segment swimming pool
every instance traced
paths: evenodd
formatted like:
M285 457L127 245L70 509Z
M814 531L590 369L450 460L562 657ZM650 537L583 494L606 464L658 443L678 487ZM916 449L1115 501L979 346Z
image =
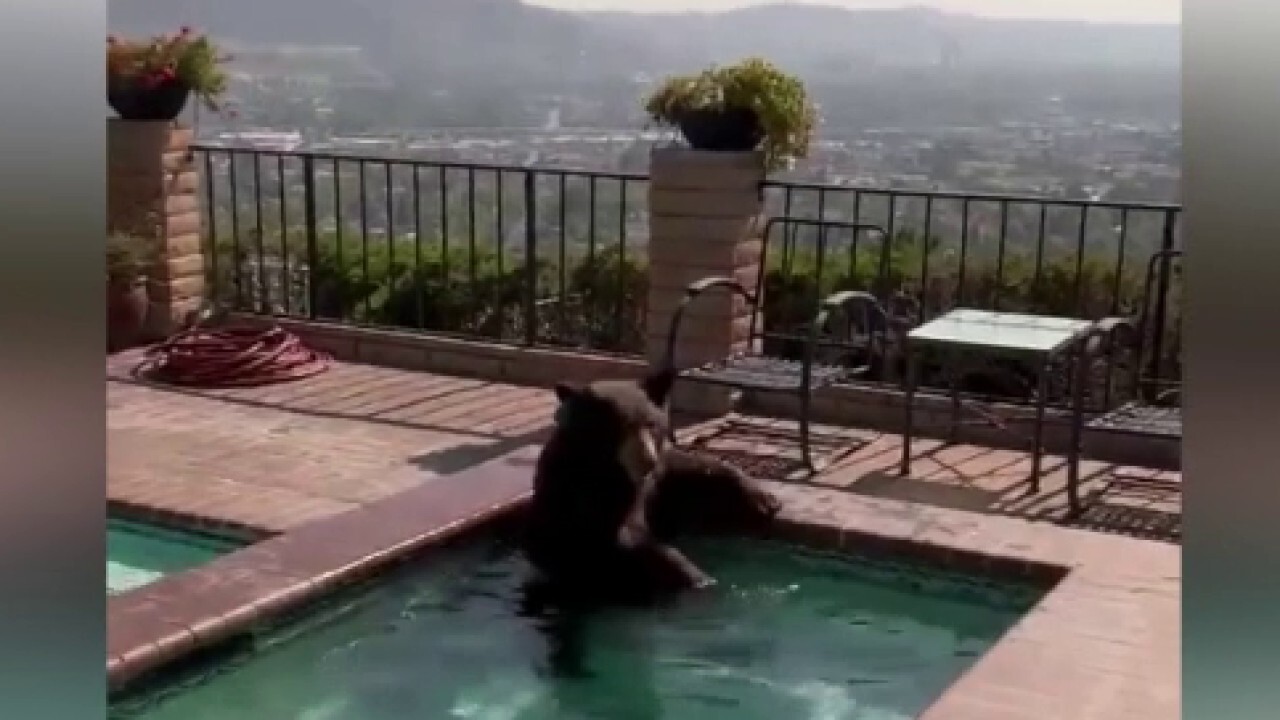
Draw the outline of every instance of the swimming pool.
M191 569L238 548L240 543L203 533L181 531L156 525L109 517L107 525L106 582L108 595L118 594L151 583L169 573Z
M491 720L899 720L916 717L1041 597L1044 587L997 582L884 559L827 555L770 542L733 539L691 545L689 554L721 580L717 589L654 609L617 609L574 620L566 617L529 618L520 612L525 563L507 544L486 540L421 559L364 590L328 601L296 622L261 632L250 649L206 667L185 670L112 703L112 720L386 720L464 718Z

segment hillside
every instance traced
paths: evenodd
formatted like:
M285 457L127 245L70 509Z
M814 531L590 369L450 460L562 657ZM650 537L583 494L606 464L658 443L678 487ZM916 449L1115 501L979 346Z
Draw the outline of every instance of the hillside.
M343 44L360 46L379 68L404 81L439 83L575 81L585 82L614 76L693 69L711 61L727 61L758 53L809 77L839 77L875 66L930 65L946 57L968 67L1071 68L1093 67L1176 70L1180 62L1180 27L1094 24L1071 22L992 20L916 8L856 11L815 5L768 5L721 13L642 14L609 12L570 13L525 5L516 0L186 0L109 0L109 26L114 32L160 32L187 23L229 40L253 43Z
M966 65L1080 66L1177 67L1180 59L1180 29L1176 26L1095 24L1080 22L997 20L950 14L923 8L854 11L829 6L788 4L758 6L729 12L666 14L601 13L585 16L610 29L647 38L655 54L672 64L698 65L707 61L737 58L754 53L765 55L785 64L816 70L824 67L835 68L848 59L872 60L887 64L930 64L947 52Z
M108 0L108 24L111 31L134 34L172 31L185 23L234 43L342 44L360 46L380 68L406 80L465 82L478 76L523 78L556 77L564 68L576 65L608 72L612 58L618 58L627 66L644 51L608 30L571 14L523 5L517 0L308 0L304 2L277 0Z

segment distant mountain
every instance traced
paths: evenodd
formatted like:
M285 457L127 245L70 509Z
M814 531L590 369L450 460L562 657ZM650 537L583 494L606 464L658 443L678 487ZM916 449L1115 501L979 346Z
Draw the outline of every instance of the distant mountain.
M643 45L573 14L525 5L515 0L108 0L108 26L114 32L137 34L171 31L188 24L232 43L321 44L359 45L379 67L405 80L466 82L481 75L487 79L557 77L577 69L586 72L632 71L634 60L645 56Z
M697 67L710 61L724 61L755 54L765 56L783 65L810 71L841 68L850 60L893 65L930 65L946 58L970 66L1045 66L1178 68L1181 54L1181 27L1170 25L1095 24L1086 22L1002 20L950 14L931 9L853 10L821 5L759 5L729 12L653 14L606 12L579 15L613 31L646 38L652 53L668 65Z
M1180 62L1180 27L1167 25L1132 25L986 19L915 8L891 10L853 10L813 5L767 5L720 13L647 14L614 12L566 12L531 6L511 0L108 0L109 28L121 33L154 33L190 24L232 42L254 43L338 44L360 46L377 66L402 81L434 84L557 82L564 80L594 81L614 76L696 69L707 63L761 54L807 77L851 75L876 65L931 65L946 59L971 67L1093 67L1177 69Z

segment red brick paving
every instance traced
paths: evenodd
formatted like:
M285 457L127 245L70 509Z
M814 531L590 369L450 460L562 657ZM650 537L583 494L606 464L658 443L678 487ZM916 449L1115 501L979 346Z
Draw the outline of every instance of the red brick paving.
M325 374L292 383L259 388L180 391L146 386L129 377L138 353L125 353L108 359L108 492L110 499L276 531L358 507L537 440L553 413L554 397L546 390L341 363Z
M853 428L818 427L812 444L822 472L809 482L866 496L893 499L970 511L1014 516L1038 520L1062 521L1067 515L1065 459L1061 456L1047 455L1043 458L1039 493L1029 494L1031 459L1028 453L970 445L947 445L933 439L916 439L912 444L913 458L910 478L900 477L901 436ZM1087 460L1081 463L1081 497L1094 498L1093 507L1117 514L1114 531L1138 533L1157 516L1176 519L1181 515L1180 473L1111 465ZM788 424L772 420L734 416L702 425L696 432L709 448L740 451L748 447L752 456L783 455L799 459L793 428L790 438L777 439L776 434ZM1165 486L1114 482L1117 476L1163 478ZM804 478L801 473L792 473L791 479Z
M142 386L127 377L137 353L114 356L108 362L109 495L116 499L234 522L273 531L362 505L524 444L536 442L549 423L555 400L547 390L361 365L339 364L327 374L293 383L259 388L185 392ZM1041 493L1028 496L1029 457L1023 453L966 445L946 446L928 438L916 440L911 479L896 476L901 447L899 436L857 429L824 427L815 429L815 453L830 464L813 482L859 494L1040 519L1061 519L1065 509L1063 458L1045 457ZM1107 482L1117 472L1177 480L1180 475L1137 468L1116 468L1086 461L1082 468L1084 494L1099 493L1113 506L1178 515L1181 501L1176 492ZM712 435L711 446L785 457L796 455L793 427L784 421L737 417L688 430L687 434Z

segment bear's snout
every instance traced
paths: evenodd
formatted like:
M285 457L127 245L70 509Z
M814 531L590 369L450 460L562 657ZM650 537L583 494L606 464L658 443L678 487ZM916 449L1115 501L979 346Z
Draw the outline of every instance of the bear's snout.
M657 467L661 453L663 439L660 433L649 427L638 427L627 434L619 450L619 461L632 481L638 485L644 481Z

